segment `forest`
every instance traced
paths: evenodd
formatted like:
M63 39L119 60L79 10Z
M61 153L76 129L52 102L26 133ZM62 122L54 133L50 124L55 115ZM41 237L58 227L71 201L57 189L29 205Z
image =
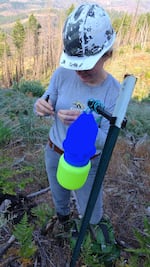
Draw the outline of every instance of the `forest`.
M25 20L26 21L18 19L14 22L12 28L7 31L0 29L0 87L11 87L14 83L18 83L21 79L28 80L41 80L47 86L47 81L59 63L59 59L62 48L62 40L61 42L63 23L65 18L74 7L73 4L67 11L59 12L52 9L42 14L37 18L33 13ZM116 53L119 55L131 52L133 53L141 51L149 53L150 19L150 13L139 14L133 14L112 12L111 14L114 28L117 33L117 40L115 46Z

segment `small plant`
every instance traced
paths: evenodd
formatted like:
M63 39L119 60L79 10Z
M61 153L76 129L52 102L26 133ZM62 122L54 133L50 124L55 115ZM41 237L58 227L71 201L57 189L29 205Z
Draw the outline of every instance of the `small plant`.
M106 267L112 267L113 265L120 256L120 249L116 243L113 228L110 221L106 219L103 219L100 224L101 225L96 225L94 228L92 227L93 230L90 230L86 235L85 239L83 243L83 251L84 263L88 265L88 266L97 267L101 266L101 267L105 266ZM108 235L110 240L106 240L108 237L104 237L104 231L108 231L107 232L106 236Z
M0 159L0 188L3 194L8 194L15 195L17 189L22 190L24 190L27 185L32 182L33 182L33 178L32 177L24 178L22 177L26 174L27 175L31 175L31 173L34 170L32 166L23 166L19 169L14 169L12 165L13 165L13 159L9 157L5 157L1 156ZM15 176L15 180L14 178ZM21 180L20 178L21 176Z
M54 215L54 211L48 204L44 203L41 204L36 207L32 208L31 212L32 212L33 215L37 217L37 221L36 219L37 224L41 227L44 227L46 222Z
M21 257L25 258L29 259L28 258L32 257L35 253L37 249L33 241L32 235L33 233L33 226L32 226L28 223L27 214L25 213L22 219L14 228L13 234L17 240L18 240L20 245L20 249L19 253Z
M129 132L134 134L135 137L139 137L144 135L146 132L150 137L150 128L149 117L150 107L149 105L145 105L144 110L142 104L135 101L132 101L129 105L129 107L127 113L127 118L128 122L126 128Z
M134 234L139 244L139 246L140 247L136 248L127 249L127 251L131 253L130 264L133 267L149 267L150 265L150 223L147 217L146 219L145 217L144 222L144 231L142 232L136 229L134 230Z
M11 138L11 129L9 127L5 126L3 122L1 120L0 122L0 145L3 145L9 142Z

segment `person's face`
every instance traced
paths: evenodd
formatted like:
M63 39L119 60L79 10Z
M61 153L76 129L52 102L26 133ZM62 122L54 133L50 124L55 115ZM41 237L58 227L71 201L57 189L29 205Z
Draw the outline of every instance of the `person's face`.
M84 83L94 85L94 84L98 84L101 80L103 72L103 68L104 62L103 58L101 58L92 69L88 70L76 71L77 74Z

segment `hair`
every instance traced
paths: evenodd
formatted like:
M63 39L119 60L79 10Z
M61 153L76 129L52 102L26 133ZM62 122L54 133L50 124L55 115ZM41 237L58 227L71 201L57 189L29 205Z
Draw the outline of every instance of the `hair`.
M112 57L113 53L113 47L112 47L106 52L105 53L102 57Z

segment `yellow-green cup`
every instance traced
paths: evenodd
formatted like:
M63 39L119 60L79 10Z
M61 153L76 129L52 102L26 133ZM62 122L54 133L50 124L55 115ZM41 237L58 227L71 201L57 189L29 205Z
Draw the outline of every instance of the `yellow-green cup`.
M57 179L60 185L65 188L69 190L76 190L82 187L86 181L87 177L91 167L91 162L89 161L87 165L80 167L73 166L67 163L64 158L64 154L60 157L57 171Z

